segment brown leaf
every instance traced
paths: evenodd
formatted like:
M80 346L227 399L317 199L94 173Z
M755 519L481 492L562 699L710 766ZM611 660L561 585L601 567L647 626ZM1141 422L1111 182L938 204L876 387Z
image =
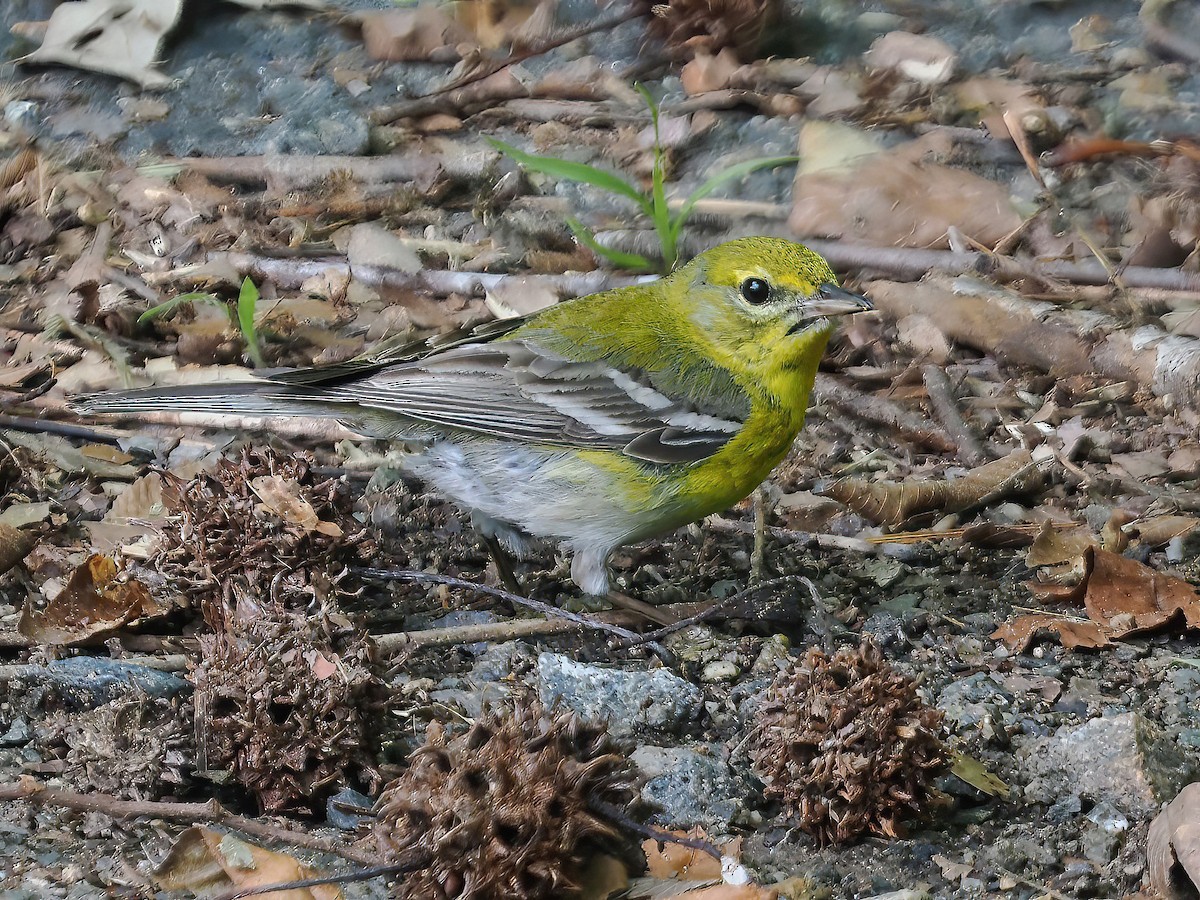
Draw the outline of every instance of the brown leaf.
M660 842L649 839L643 842L642 847L647 859L648 872L651 877L699 881L722 879L721 862L708 854L677 843ZM735 839L719 848L724 856L740 857L741 839ZM697 827L687 832L679 831L671 832L681 837L708 840L708 836L702 828Z
M1148 873L1151 885L1156 893L1167 900L1183 900L1195 897L1200 889L1200 783L1193 783L1186 786L1155 818L1149 827L1147 851Z
M366 12L359 19L367 53L375 59L387 61L415 61L438 60L445 61L460 58L457 46L470 39L469 32L452 19L443 8L430 5L423 5L417 7Z
M1181 579L1158 572L1139 562L1104 550L1091 549L1088 558L1090 572L1084 602L1089 616L1098 623L1112 628L1115 636L1119 637L1160 627L1180 615L1189 627L1200 627L1200 595L1195 587Z
M306 532L318 532L333 537L341 537L342 529L334 523L321 521L313 507L301 494L299 484L293 480L285 479L277 475L261 475L250 480L250 487L262 502L264 508L273 513L289 524L296 525Z
M27 599L17 629L24 635L42 644L70 645L108 634L138 618L159 614L165 611L153 599L145 585L136 580L116 581L119 570L114 560L106 556L94 555L73 571L64 589L41 609L34 608Z
M1001 641L1014 651L1020 652L1027 648L1039 631L1056 632L1063 647L1068 649L1081 648L1099 648L1111 643L1108 630L1092 622L1082 622L1065 618L1049 613L1040 613L1021 616L998 627L991 635L992 639Z
M1047 522L1027 553L1025 563L1031 568L1049 565L1057 565L1081 559L1087 548L1096 546L1097 542L1091 530L1083 526L1067 529L1055 528L1052 523Z
M915 141L853 160L845 167L797 173L789 224L796 235L866 240L873 244L918 247L949 247L948 232L951 226L984 245L992 246L1022 223L1011 202L1008 188L967 171L931 161L949 155L949 146L940 138L927 135ZM806 138L807 124L801 131L799 156L805 157L811 138Z
M6 572L24 559L32 549L36 541L36 536L31 532L23 531L18 528L8 524L0 523L0 574Z
M153 873L158 886L165 890L186 890L195 894L222 893L255 889L279 883L318 877L321 873L301 863L289 855L272 851L241 840L233 835L195 826L182 833L166 857ZM262 896L275 900L341 900L343 894L337 885L319 885L311 887L276 891Z
M896 526L915 514L935 510L948 512L959 511L978 504L985 499L1024 492L1040 479L1040 472L1028 451L1018 450L1003 458L983 465L954 480L933 481L912 479L889 483L880 483L854 477L838 479L822 493L840 501L862 516L878 524Z

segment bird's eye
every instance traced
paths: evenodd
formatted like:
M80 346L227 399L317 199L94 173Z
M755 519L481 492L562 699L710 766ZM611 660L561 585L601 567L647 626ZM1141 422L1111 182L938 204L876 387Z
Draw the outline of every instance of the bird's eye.
M770 299L771 291L770 283L761 278L752 277L746 279L741 286L740 291L745 300L753 304L761 304Z

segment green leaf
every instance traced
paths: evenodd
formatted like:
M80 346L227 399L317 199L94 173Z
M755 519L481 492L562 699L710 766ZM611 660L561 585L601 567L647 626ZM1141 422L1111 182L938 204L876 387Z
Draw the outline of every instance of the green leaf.
M554 177L591 185L633 200L648 214L652 211L644 194L631 184L613 173L586 164L573 162L556 157L530 154L501 141L488 137L487 141L499 150L512 158L519 164L531 170Z
M676 238L696 204L726 182L743 177L757 170L791 164L798 162L799 156L782 156L747 161L735 165L709 178L690 194L676 215L673 227Z
M655 266L649 259L638 254L629 253L604 246L598 242L590 230L576 219L569 217L565 221L579 241L595 253L607 259L620 268L627 269L654 270Z
M165 315L184 303L195 302L207 302L220 304L220 300L215 295L205 292L191 292L181 294L147 310L137 318L137 323L142 324L157 317Z
M951 771L956 777L980 791L991 796L1005 798L1009 795L1010 789L1008 785L991 772L987 768L981 761L955 750L951 750L949 755L952 766Z
M247 351L256 367L261 368L267 367L259 345L255 320L255 314L260 294L258 290L248 275L242 284L237 303L237 316L238 324L247 345Z

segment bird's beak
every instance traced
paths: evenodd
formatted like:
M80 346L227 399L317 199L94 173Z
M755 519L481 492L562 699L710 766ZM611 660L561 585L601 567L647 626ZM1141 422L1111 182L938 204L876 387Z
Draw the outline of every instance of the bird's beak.
M843 315L874 310L873 304L865 297L846 290L836 285L827 283L820 286L816 293L802 304L805 318Z
M813 295L803 300L799 305L799 319L789 329L788 334L796 333L813 321L821 318L844 315L873 310L873 304L863 296L853 293L833 284L828 283L820 286Z

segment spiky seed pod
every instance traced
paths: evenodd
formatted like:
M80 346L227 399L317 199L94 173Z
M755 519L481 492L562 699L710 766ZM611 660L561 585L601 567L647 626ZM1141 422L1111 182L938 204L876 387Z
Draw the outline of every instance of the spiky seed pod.
M382 685L370 669L370 647L360 634L337 625L338 616L270 610L250 619L230 621L222 632L201 638L202 660L193 675L201 769L227 771L256 797L263 811L319 811L325 799L356 773L372 782L376 779L364 746L381 708Z
M347 485L338 479L322 479L311 473L312 458L302 452L284 457L267 448L243 448L238 458L222 460L212 471L200 474L190 482L170 481L164 486L164 499L178 514L167 534L168 547L153 563L169 584L181 586L198 606L210 627L219 632L230 611L240 606L303 609L327 597L335 600L352 589L347 580L348 568L369 562L377 550L366 529L353 518L353 499ZM295 502L285 514L268 509L261 493L263 478L285 487ZM303 524L301 512L314 514Z
M932 778L946 766L947 752L936 735L944 714L926 705L918 695L914 681L891 667L876 644L868 638L857 649L843 648L831 657L815 647L775 678L757 715L750 743L754 771L764 780L766 796L779 799L786 813L823 845L850 841L868 832L893 838L900 833L901 821L927 811L944 799L931 785Z
M138 694L116 698L97 708L63 717L53 729L57 734L44 740L50 753L63 761L62 780L67 784L78 789L134 800L156 800L168 795L177 795L189 779L194 766L194 755L189 712L176 700Z
M632 764L615 751L603 727L587 724L571 712L548 713L537 704L522 710L489 710L463 734L451 739L439 725L430 725L426 743L413 754L409 769L386 787L376 807L375 840L385 860L396 861L421 853L431 860L426 868L405 875L393 896L407 900L528 900L574 896L586 844L617 842L618 830L588 807L593 798L623 809L635 798Z
M649 35L662 43L667 51L677 59L688 60L701 51L714 55L726 48L732 49L742 62L754 59L766 25L773 19L778 6L778 0L667 0L658 3L651 0L647 30Z

